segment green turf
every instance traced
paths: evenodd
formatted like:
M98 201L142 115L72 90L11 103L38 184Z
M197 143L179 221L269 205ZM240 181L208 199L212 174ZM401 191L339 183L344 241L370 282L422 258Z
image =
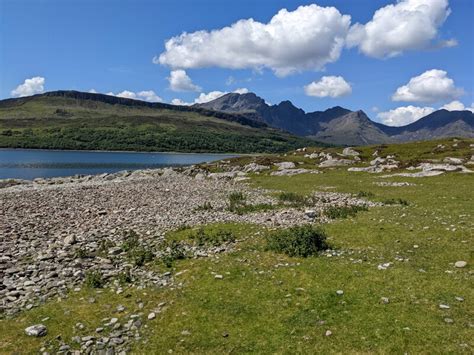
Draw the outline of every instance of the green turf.
M308 174L289 177L276 177L265 174L252 176L252 184L272 190L275 195L282 191L306 195L314 191L337 191L358 194L375 201L399 198L408 201L408 205L392 205L370 208L346 219L338 219L323 227L328 236L328 243L341 255L293 258L265 250L265 236L272 231L261 226L238 224L206 225L205 232L212 234L219 230L229 230L237 239L234 251L211 258L177 260L171 269L180 287L169 289L130 290L121 295L106 293L96 295L97 303L87 303L87 297L95 294L95 290L84 290L60 302L53 300L38 309L23 312L12 320L0 320L0 352L9 353L16 351L33 354L45 339L32 339L23 334L23 329L47 316L50 332L46 339L57 345L54 337L60 334L67 340L72 334L72 325L81 320L92 333L102 317L110 317L118 303L127 306L127 312L137 312L137 299L145 303L144 316L160 302L167 302L167 308L144 328L143 340L132 345L134 353L217 353L383 353L438 354L473 353L474 286L472 280L474 224L474 174L451 173L429 178L380 178L384 174L350 173L342 169L327 170L322 174ZM183 228L166 236L171 239L188 241L197 228ZM372 184L379 181L409 181L416 186L383 187ZM456 269L453 265L458 260L468 261L468 267ZM415 154L404 146L398 146L397 155L406 149L409 155ZM378 270L378 264L392 263L386 270ZM151 263L147 267L165 270L159 263ZM441 303L451 305L449 310L438 309ZM390 298L388 305L380 301L382 297ZM465 143L461 154L466 155L468 150ZM454 319L452 324L445 323L444 318ZM223 275L223 279L215 279L214 274ZM337 295L336 290L344 290L344 295ZM457 301L454 297L464 297L464 302ZM457 154L455 148L448 156ZM324 336L329 329L333 335Z

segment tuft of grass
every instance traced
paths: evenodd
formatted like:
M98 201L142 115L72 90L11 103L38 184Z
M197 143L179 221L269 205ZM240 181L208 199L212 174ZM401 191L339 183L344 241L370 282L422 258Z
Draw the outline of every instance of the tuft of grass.
M121 246L123 251L128 252L140 246L139 238L138 234L134 231L130 230L125 232L125 240Z
M195 208L195 211L206 211L213 210L213 207L211 203L209 202L205 202L204 204L200 205Z
M278 200L283 203L288 203L292 205L293 206L303 206L307 204L308 204L308 198L302 195L292 192L280 192L277 196Z
M175 240L170 240L172 241L166 241L164 247L165 252L164 253L161 258L162 263L167 267L170 268L173 266L174 261L179 260L185 259L187 256L185 250L183 246L180 242Z
M362 206L358 206L355 205L351 206L332 206L327 208L324 212L327 217L331 219L346 218L355 216L359 211L368 211L368 207L364 205Z
M305 225L301 226L296 226L288 229L280 230L266 237L267 245L267 250L285 254L292 257L307 257L317 254L319 251L327 249L328 245L326 241L327 237L325 232L321 228L310 225Z
M94 270L86 272L85 279L85 285L91 288L101 288L104 286L105 282L102 275L100 271L96 270Z
M363 191L359 191L357 195L355 195L359 198L371 198L375 197L375 194L371 192Z
M131 273L129 269L128 268L118 274L117 278L120 284L120 285L124 285L132 283L133 279L131 275Z
M409 204L409 202L407 200L399 198L392 198L383 200L384 205L397 205L408 206Z
M212 246L216 246L231 242L235 242L236 238L232 232L227 230L218 230L214 232L206 232L204 228L200 227L196 233L189 237L194 240L195 244L199 246L206 246L210 245Z
M86 248L80 247L75 251L75 257L78 258L83 259L91 257L91 254L85 249Z

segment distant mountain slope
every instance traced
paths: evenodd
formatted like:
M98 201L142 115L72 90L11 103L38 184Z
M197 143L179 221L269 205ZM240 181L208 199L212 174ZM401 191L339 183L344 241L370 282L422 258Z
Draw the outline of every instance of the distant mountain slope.
M283 152L314 143L308 139L294 136L279 129L269 127L263 122L235 113L212 111L204 108L180 106L158 103L153 103L99 94L86 93L74 91L57 91L34 96L0 101L0 147L66 149L132 150L143 151L221 152L253 153L258 152Z
M331 119L329 119L325 122L320 123L321 129L315 134L310 137L323 142L330 142L334 144L347 145L364 145L384 143L392 143L394 140L386 134L369 119L363 111L358 111L356 112L350 112L342 116Z
M262 99L252 93L243 94L231 93L207 103L195 105L194 107L241 114L253 120L265 123L273 127L280 128L300 136L310 137L327 143L347 145L360 145L434 139L448 137L474 137L474 114L469 111L455 111L439 110L411 124L401 127L392 127L371 121L363 111L353 112L347 109L337 106L324 111L319 111L307 113L296 107L289 101L284 101L277 105L269 105Z

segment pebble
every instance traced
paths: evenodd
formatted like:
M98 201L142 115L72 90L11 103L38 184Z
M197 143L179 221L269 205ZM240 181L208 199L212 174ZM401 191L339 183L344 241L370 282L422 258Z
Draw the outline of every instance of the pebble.
M331 330L327 330L325 333L326 338L327 337L332 335L332 331Z
M454 323L454 320L450 318L444 318L444 322L450 324Z
M344 291L342 290L337 290L336 293L338 295L343 295L344 293Z
M450 306L445 304L440 304L439 307L441 309L450 309Z
M467 266L467 262L465 261L458 261L453 265L457 268L463 268Z
M217 274L217 276L216 274L214 278L217 279L223 279L223 275Z
M390 302L389 298L385 297L381 297L381 303L384 304L388 304Z
M148 314L148 317L147 315L148 320L152 320L156 318L156 314L153 312L152 312Z

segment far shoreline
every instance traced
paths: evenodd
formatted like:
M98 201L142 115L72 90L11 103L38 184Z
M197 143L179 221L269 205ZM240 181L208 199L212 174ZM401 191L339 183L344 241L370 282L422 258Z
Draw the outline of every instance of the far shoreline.
M149 154L171 154L194 155L201 155L205 154L212 155L235 155L236 157L243 156L256 156L266 154L272 154L270 153L244 153L224 152L220 152L216 153L212 152L191 152L169 151L144 151L122 150L93 150L83 149L85 150L77 149L58 149L36 148L20 148L0 147L0 152L9 150L12 151L34 151L57 152L80 152L103 153L126 153Z

